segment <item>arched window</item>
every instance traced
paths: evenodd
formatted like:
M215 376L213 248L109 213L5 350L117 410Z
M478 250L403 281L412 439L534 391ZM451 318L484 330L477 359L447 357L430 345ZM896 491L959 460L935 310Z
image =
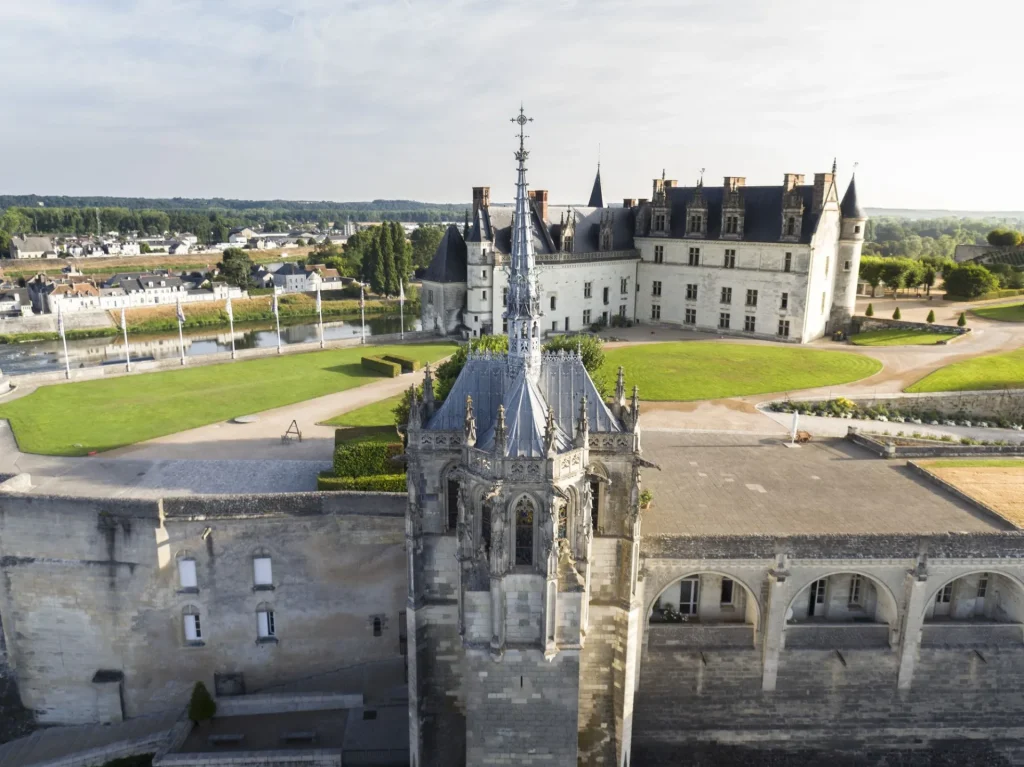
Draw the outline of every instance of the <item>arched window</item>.
M487 551L491 551L491 521L492 507L490 503L482 504L481 511L481 538Z
M524 496L517 501L514 511L515 521L515 565L533 565L533 541L535 508L532 500Z
M595 536L598 530L599 512L600 486L600 482L594 479L590 484L592 526Z
M448 532L455 532L458 522L458 501L460 484L457 478L451 473L447 476L446 483L446 500L447 522Z
M558 538L565 539L568 537L568 508L567 504L563 503L558 506Z

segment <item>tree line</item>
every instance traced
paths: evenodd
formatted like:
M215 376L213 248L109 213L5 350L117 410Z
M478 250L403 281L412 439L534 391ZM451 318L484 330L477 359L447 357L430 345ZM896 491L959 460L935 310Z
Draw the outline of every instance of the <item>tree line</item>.
M958 244L985 244L990 233L994 231L1006 231L1002 227L1017 227L1024 225L1024 221L1016 219L973 219L950 217L922 220L887 217L869 219L865 232L864 254L869 255L893 257L951 259Z

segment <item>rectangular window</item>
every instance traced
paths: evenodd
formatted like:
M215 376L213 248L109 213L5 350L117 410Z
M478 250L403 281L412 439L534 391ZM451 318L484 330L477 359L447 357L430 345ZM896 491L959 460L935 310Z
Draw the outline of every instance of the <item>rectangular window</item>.
M502 293L502 302L503 304L507 304L508 296L508 290L507 288L503 288Z
M845 262L844 260L844 271L849 272L851 269L851 262L850 260L846 260Z
M257 612L258 624L258 638L263 639L275 638L276 634L276 630L274 612L270 610L261 610Z
M748 315L744 317L744 330L747 332L755 332L756 328L756 319L753 315Z
M859 234L861 230L861 229L860 225L855 225L855 234Z
M189 614L183 616L184 620L185 641L194 642L201 641L202 637L200 618L199 614Z
M778 335L782 337L789 337L790 331L790 320L779 320L778 331Z
M487 298L487 291L485 290L482 291L482 296L483 300L486 300Z
M788 292L784 292L781 294L780 309L788 309Z
M660 320L661 316L661 306L658 304L653 304L651 308L651 316L652 320Z
M624 318L626 317L627 307L626 305L620 305L619 307L618 314L619 316Z
M458 499L460 488L458 479L452 478L448 478L446 484L446 505L448 528L448 532L455 532L457 527L459 511L458 506Z
M552 322L551 330L553 331L557 331L558 329L558 324L557 320Z
M685 309L684 323L690 325L696 325L696 309L690 308Z
M556 307L556 297L551 295L550 300L550 309L555 311Z
M988 577L987 572L981 575L978 583L977 594L977 598L981 599L985 598L987 591L988 581Z
M592 282L584 282L584 298L592 298Z
M272 586L273 582L272 575L272 565L270 557L256 557L253 561L254 585L258 587L263 587Z
M686 300L697 300L697 294L698 288L697 284L686 284Z
M661 296L662 292L662 281L652 281L652 296Z
M850 590L848 602L849 606L861 606L862 590L862 578L860 575L854 574L851 578Z
M953 585L951 582L943 587L936 596L936 604L949 604L951 601Z
M591 323L591 310L587 309L589 310L584 310L583 315L583 325L588 327Z
M503 334L507 334L508 330L508 324L507 319L503 319L502 322L502 332Z
M721 329L729 329L730 325L730 313L720 313L718 327Z
M790 272L792 268L792 253L786 252L784 260L784 272Z
M181 589L197 590L197 584L196 565L194 559L178 559L179 584Z
M628 293L628 278L620 278L620 293L624 295Z
M736 262L736 253L734 249L726 249L724 259L724 268L730 269L735 268Z
M433 289L427 290L428 305L431 306L434 304L434 293Z
M830 263L830 256L826 256L825 265L825 276L827 277L829 273Z
M757 306L758 291L755 289L748 289L746 292L746 306L753 307Z
M570 329L570 321L568 316L567 315L564 319L564 330L568 332Z
M660 245L656 245L654 248L654 263L659 264L663 263L664 259L664 246Z
M821 312L825 312L826 297L826 293L824 292L822 293L821 302Z
M698 611L699 601L699 578L696 576L683 579L680 583L680 602L679 609L681 614L686 615L696 615Z
M610 288L604 287L602 292L602 296L603 302L606 306L609 302Z
M655 217L655 231L665 231L665 214L657 214Z
M721 584L721 588L720 603L723 605L732 605L734 600L734 581L729 578L723 578Z
M732 287L722 287L721 289L720 302L724 304L731 304L732 294Z
M826 604L826 595L827 583L825 579L820 579L811 584L811 599L814 605L819 605Z
M481 277L484 279L486 279L487 275L487 273L486 269L482 269L484 270L481 270Z
M736 234L738 231L738 217L734 216L726 216L726 224L725 228L726 234Z
M691 215L689 221L690 226L688 231L691 233L700 233L702 230L702 216L698 215Z
M700 264L700 247L690 247L688 254L688 264L691 266L696 266Z

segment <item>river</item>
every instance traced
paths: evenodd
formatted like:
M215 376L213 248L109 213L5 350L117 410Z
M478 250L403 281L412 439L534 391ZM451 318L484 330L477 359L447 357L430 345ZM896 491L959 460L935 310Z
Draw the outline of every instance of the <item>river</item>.
M58 340L32 343L0 345L0 371L7 375L45 372L62 368L64 364L62 345ZM123 363L126 357L122 336L68 341L68 354L71 368ZM178 357L181 351L177 332L129 336L129 348L133 359ZM227 328L186 331L184 335L185 356L198 356L231 350L231 336ZM277 334L273 324L258 323L236 328L234 335L237 350L277 346ZM315 342L320 338L317 323L281 326L281 345ZM361 326L358 319L354 321L324 321L324 337L327 341L360 337ZM372 336L399 332L401 320L397 317L369 317L366 322L366 335L368 339ZM417 330L421 327L420 319L406 315L405 330Z

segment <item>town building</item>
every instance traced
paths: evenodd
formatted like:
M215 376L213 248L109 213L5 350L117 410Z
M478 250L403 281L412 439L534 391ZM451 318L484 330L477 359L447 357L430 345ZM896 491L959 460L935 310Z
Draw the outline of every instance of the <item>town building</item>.
M9 251L9 257L13 259L46 258L56 258L57 254L52 239L44 236L15 235L11 239Z
M105 311L136 307L183 304L249 297L245 291L221 281L212 280L199 273L176 275L163 269L152 272L128 272L115 274L99 285L91 278L78 274L69 274L56 278L40 273L26 282L33 310L38 313L70 313L86 311Z
M599 170L588 206L550 206L546 189L531 191L527 209L538 266L545 335L629 322L672 325L723 334L806 343L847 325L853 313L866 220L852 179L840 203L834 171L817 174L809 185L800 174L785 174L781 186L747 186L744 177L725 177L722 187L681 187L673 180L655 179L650 200L625 199L621 207L604 207ZM488 186L473 189L472 219L462 230L451 224L423 278L422 325L441 334L460 334L470 338L503 331L502 313L508 281L513 208L491 204Z

